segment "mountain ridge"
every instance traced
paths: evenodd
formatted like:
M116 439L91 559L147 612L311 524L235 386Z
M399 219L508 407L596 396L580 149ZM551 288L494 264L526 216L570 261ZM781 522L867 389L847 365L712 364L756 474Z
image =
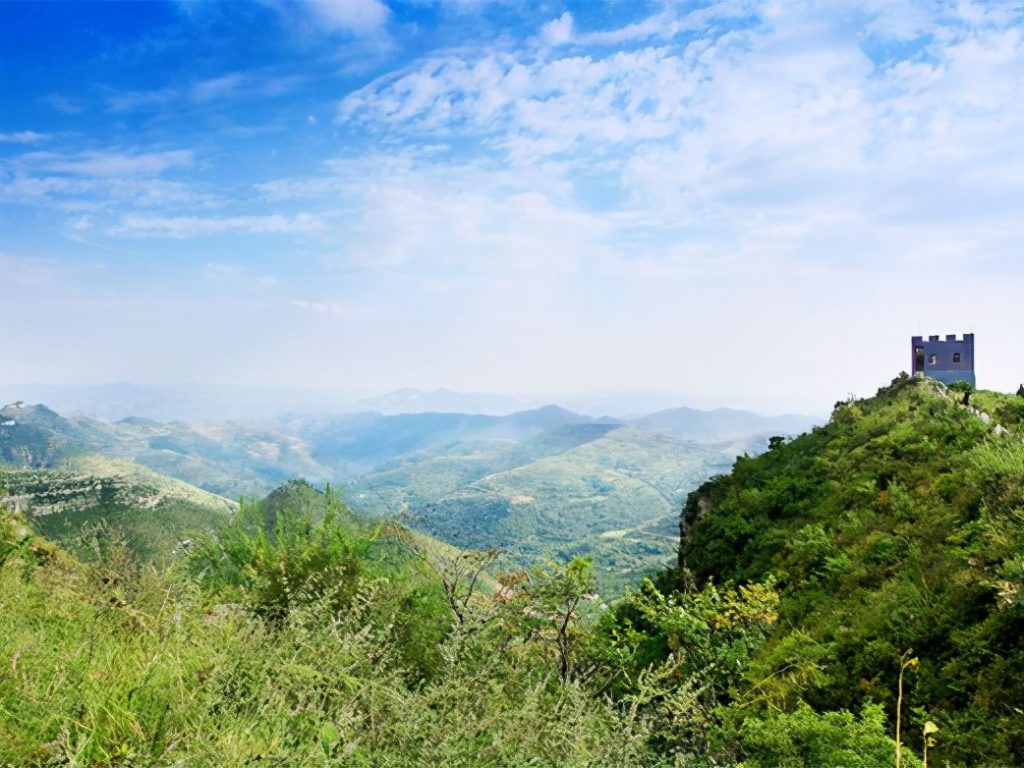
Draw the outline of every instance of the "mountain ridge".
M1004 765L1024 763L1024 747L1006 734L1024 732L1024 647L1020 642L1024 616L1024 442L1018 433L1024 421L1024 398L981 391L971 396L1012 431L1006 433L949 398L934 382L902 375L871 398L839 402L828 423L790 441L777 442L760 457L739 457L730 472L707 481L689 496L682 512L677 578L703 583L772 583L780 596L780 628L755 658L751 678L766 681L758 696L763 706L789 707L800 699L820 712L880 703L893 714L901 659L915 658L907 689L912 724L904 739L918 751L923 723L933 720L941 730L932 753L935 764Z

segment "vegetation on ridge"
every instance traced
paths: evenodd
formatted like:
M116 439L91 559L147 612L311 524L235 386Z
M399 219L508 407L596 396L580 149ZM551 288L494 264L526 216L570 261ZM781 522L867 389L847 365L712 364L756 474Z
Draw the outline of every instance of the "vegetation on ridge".
M907 675L906 743L920 751L924 724L932 720L940 729L931 755L936 764L1024 765L1024 643L1024 457L1019 398L988 392L975 392L970 399L1012 432L1003 434L949 397L934 382L902 376L872 399L838 403L829 424L788 442L776 441L772 450L754 459L739 458L730 475L713 478L690 496L684 511L680 562L700 583L774 580L781 597L779 628L754 658L751 671L760 706L795 713L801 701L820 711L878 703L893 718L900 656L910 648L919 662Z
M0 765L324 765L329 766L708 765L724 756L744 756L752 767L783 756L793 765L811 765L823 755L858 756L854 765L884 766L893 750L878 710L821 716L805 708L788 715L785 744L772 736L774 725L760 717L736 729L727 716L752 653L766 641L776 620L777 599L771 584L664 594L648 581L613 613L596 601L592 563L579 557L564 565L503 574L494 589L481 589L477 579L458 576L487 563L486 556L441 551L424 554L385 528L354 517L335 498L318 496L303 484L289 484L274 503L246 504L225 528L193 542L188 558L163 572L139 563L123 543L107 540L78 560L38 538L16 514L4 513L0 530L0 597L6 620L0 628Z
M926 742L931 764L1020 765L1023 650L1024 445L1017 432L1000 433L929 383L900 378L872 399L839 403L830 424L792 441L774 440L767 455L738 459L731 475L714 478L690 496L684 511L683 568L666 571L607 607L595 592L595 570L589 557L482 578L495 556L430 546L397 526L354 516L335 496L292 481L259 503L248 502L220 529L193 537L186 556L162 570L140 562L123 542L97 536L75 558L35 534L25 518L5 510L0 521L0 765L435 765L768 766L880 768L894 764L897 700L901 696L901 768L918 768ZM993 412L1008 399L992 394Z

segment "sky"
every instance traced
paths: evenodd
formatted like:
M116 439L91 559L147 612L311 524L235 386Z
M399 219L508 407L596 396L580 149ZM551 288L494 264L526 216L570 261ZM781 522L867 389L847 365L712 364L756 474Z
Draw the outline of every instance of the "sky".
M547 2L256 0L249 2L0 2L0 384L182 383L305 387L368 396L408 386L557 397L570 393L665 392L726 405L756 395L772 409L818 411L851 394L866 396L910 366L910 335L975 332L979 386L1014 391L1024 375L1024 3L883 0L839 2Z

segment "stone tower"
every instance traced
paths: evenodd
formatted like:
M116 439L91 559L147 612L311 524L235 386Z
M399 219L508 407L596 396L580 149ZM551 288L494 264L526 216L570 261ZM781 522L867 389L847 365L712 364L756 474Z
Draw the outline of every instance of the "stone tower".
M955 335L947 335L942 339L936 335L930 336L926 339L920 336L912 336L912 374L922 374L947 384L962 381L969 383L972 387L976 386L974 367L974 333L968 333L959 341Z

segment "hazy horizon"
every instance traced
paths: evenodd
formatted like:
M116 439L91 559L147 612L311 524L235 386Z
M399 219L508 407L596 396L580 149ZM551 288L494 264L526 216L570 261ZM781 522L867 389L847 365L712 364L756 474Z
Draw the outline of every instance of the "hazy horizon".
M204 385L192 382L147 385L130 382L106 382L93 385L33 383L0 383L0 407L20 401L30 405L44 405L64 415L76 414L110 420L132 416L164 421L176 420L219 421L259 420L299 414L322 415L369 412L389 414L433 412L471 413L505 415L554 405L590 417L634 418L683 407L706 412L720 409L748 411L765 416L802 415L825 419L830 408L809 408L807 403L792 403L792 409L773 399L741 394L699 395L663 392L613 392L539 393L458 392L445 388L426 390L413 387L366 395L320 389L250 385Z
M910 366L910 336L976 332L978 386L1012 392L1024 378L1020 299L1024 292L1024 9L1006 4L909 2L505 3L263 0L255 3L0 3L0 346L0 389L31 381L72 386L119 382L307 389L357 399L411 387L561 401L628 395L680 398L679 405L745 407L769 413L822 413L849 394L867 396Z

